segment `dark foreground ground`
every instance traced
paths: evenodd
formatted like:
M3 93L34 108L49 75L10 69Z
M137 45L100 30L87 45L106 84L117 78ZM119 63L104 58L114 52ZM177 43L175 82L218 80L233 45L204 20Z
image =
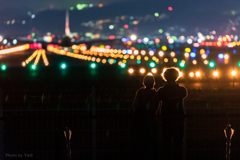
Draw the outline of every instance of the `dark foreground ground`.
M5 71L1 71L0 78L0 86L2 89L1 99L3 112L4 158L8 159L7 154L29 154L29 159L39 160L46 159L67 159L66 141L63 133L66 126L68 126L72 132L71 143L72 159L94 159L91 157L96 157L96 159L130 159L132 148L133 111L131 106L137 89L141 86L143 75L128 75L127 70L112 66L111 67L102 65L93 70L89 68L89 63L62 56L48 55L50 67L45 67L40 63L36 71L32 71L29 65L22 69L21 64L31 53L27 54L21 53L10 58L2 58L2 62L11 66ZM226 80L206 79L202 78L193 80L189 79L184 79L180 80L180 84L186 86L189 92L189 96L185 101L185 107L187 115L185 124L184 147L184 151L185 159L193 160L202 159L214 159L218 160L225 159L226 145L226 139L223 131L229 121L235 131L232 140L232 146L231 155L232 159L239 159L240 139L240 118L240 89L238 80ZM157 118L158 140L158 147L160 158L162 154L161 123L160 116ZM160 72L156 78L156 88L163 86L163 80L159 77ZM68 64L67 70L60 70L60 64L64 62Z

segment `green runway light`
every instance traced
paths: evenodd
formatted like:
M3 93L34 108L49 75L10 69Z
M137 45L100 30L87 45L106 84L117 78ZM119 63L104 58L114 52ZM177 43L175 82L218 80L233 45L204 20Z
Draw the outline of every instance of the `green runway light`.
M62 63L61 65L61 69L66 69L66 67L67 67L65 63Z
M239 68L240 66L240 61L238 64Z
M2 69L3 71L7 69L5 68L7 68L5 64L4 63L1 67L1 71Z
M96 64L94 63L92 63L91 66L92 69L96 68Z
M125 63L121 63L121 68L125 68L126 66L126 64Z
M211 68L215 67L215 63L212 61L210 62L209 63L209 67Z
M185 63L181 62L180 65L180 67L183 67L181 68L185 67Z
M31 66L32 70L35 70L37 68L35 67L37 66L33 65Z
M153 68L157 65L153 62L152 62L149 64L151 68Z

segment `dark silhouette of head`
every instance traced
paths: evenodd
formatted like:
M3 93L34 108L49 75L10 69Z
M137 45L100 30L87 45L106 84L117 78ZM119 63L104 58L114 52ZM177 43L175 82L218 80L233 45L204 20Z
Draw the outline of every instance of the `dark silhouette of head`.
M162 76L163 79L168 82L174 82L178 80L179 78L179 70L177 68L173 67L169 68L168 68L163 71Z
M143 85L147 88L153 88L155 84L155 80L152 74L150 74L146 75L143 79Z

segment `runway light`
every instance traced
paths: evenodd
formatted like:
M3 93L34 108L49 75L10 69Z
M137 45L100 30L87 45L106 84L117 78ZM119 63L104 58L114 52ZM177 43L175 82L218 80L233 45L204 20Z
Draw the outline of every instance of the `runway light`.
M234 70L231 72L232 76L235 76L236 75L236 71Z
M128 71L131 75L134 71L131 67Z
M226 53L224 56L224 59L228 59L229 57L228 53L227 55Z
M218 76L218 72L216 71L215 70L213 74L216 78Z
M221 59L225 58L224 57L224 56L221 52L219 55L218 53L218 58Z
M66 69L66 67L67 67L65 63L62 63L61 65L61 69Z
M1 70L5 71L7 67L6 66L4 63L2 66L1 64Z
M26 63L24 62L22 62L22 66L25 67L26 65Z
M195 65L198 63L196 62L198 61L194 60L191 62Z
M161 58L164 54L164 52L163 51L159 51L159 55Z
M31 66L32 70L36 70L36 66L34 65Z
M206 54L202 54L202 58L205 59L206 59L207 55L206 57Z
M172 58L173 57L175 56L175 52L171 52L170 54Z
M189 53L185 53L184 55L187 59L189 57Z
M152 62L148 65L152 68L153 68L157 65L153 62Z
M210 62L209 63L209 67L211 68L215 67L215 63L212 61Z
M208 60L204 60L204 64L206 65L209 64Z
M196 57L196 53L192 52L191 51L190 55L193 59L194 58Z
M145 73L145 69L143 68L141 68L140 71L140 73L143 73L141 74Z
M121 68L125 68L126 66L126 64L125 63L121 63L120 67L121 65Z
M154 67L151 71L153 71L151 72L155 74L157 71L156 67L155 69Z
M154 52L153 51L149 51L149 55L152 56L154 55Z
M181 64L179 64L181 68L185 67L185 63L181 62L179 63Z
M196 76L199 77L201 76L199 75L201 75L199 71L197 73L196 71Z
M92 69L95 69L96 68L96 64L94 63L92 63L91 66Z
M189 76L192 77L194 76L194 73L192 72L190 72Z

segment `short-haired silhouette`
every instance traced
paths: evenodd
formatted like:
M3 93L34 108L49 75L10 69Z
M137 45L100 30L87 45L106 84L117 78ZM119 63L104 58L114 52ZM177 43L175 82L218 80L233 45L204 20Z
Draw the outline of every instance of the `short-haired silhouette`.
M183 100L187 97L187 90L185 87L181 86L176 82L179 78L180 77L179 70L173 67L170 68L167 68L162 74L163 78L166 82L163 87L160 87L157 92L161 103L162 126L163 151L164 159L167 160L173 158L179 160L183 159L182 158L182 145L183 141L184 123L184 122ZM174 147L174 152L172 155L171 150L172 142Z
M133 141L133 158L136 159L146 160L151 159L157 158L157 145L155 116L157 112L158 108L159 101L158 98L156 91L154 87L155 83L155 80L153 76L149 74L149 75L145 76L143 80L143 83L144 87L140 88L136 93L136 95L133 103L134 115L135 115L134 120Z

